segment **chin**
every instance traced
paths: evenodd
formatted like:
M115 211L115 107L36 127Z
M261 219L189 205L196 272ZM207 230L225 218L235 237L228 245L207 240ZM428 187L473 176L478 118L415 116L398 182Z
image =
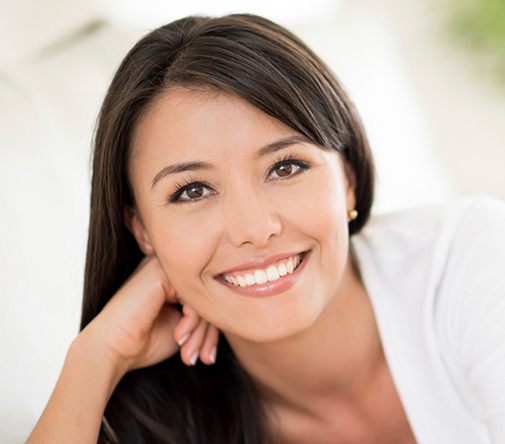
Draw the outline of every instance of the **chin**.
M242 322L239 321L230 326L228 331L234 336L240 337L243 340L260 343L269 343L287 340L303 333L312 327L322 313L316 306L311 310L306 305L300 310L291 311L287 310L281 310L275 315L271 311L265 316L251 316L255 320L247 319L242 319Z

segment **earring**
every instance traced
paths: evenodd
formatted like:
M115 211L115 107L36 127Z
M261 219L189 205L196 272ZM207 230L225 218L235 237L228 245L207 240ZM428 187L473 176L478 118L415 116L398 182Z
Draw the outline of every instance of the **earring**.
M358 215L358 211L355 209L351 209L353 210L348 211L348 220L350 221L356 219Z

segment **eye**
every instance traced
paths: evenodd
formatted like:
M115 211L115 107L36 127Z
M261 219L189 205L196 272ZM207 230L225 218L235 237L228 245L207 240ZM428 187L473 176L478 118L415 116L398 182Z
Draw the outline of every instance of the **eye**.
M283 158L276 162L270 171L270 173L276 172L278 178L282 179L291 177L297 175L310 168L310 165L306 162L299 159L293 158L290 156L288 156Z
M176 183L176 190L169 198L169 202L177 204L186 203L193 203L207 198L216 192L206 183L197 181L193 182L188 180L181 183ZM278 177L273 179L285 180L304 172L311 167L311 164L303 160L292 157L288 155L277 160L269 171L267 177L269 177L275 172Z
M169 201L171 203L176 203L193 202L198 201L205 198L209 196L212 192L205 193L205 189L209 190L210 188L205 183L201 182L192 182L179 184L181 183L176 184L176 191L170 196ZM187 196L181 199L185 194Z

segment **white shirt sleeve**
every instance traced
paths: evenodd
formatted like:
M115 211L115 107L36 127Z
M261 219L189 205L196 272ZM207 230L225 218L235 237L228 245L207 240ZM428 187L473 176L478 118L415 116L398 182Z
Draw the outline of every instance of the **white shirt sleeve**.
M447 306L445 328L452 356L479 405L475 407L489 431L490 443L495 444L505 444L505 202L489 197L478 197L466 210L455 233L446 264L446 269L442 284L444 296L450 301Z

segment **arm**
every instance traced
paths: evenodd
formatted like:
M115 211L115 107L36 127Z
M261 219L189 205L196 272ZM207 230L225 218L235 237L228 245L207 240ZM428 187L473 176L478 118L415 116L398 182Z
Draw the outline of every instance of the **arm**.
M104 347L96 344L92 335L86 335L84 330L73 342L67 354L62 371L50 398L37 424L27 440L27 444L50 443L93 443L97 442L102 417L107 403L114 389L126 371L125 367L119 364Z
M197 350L207 364L213 364L212 349L217 346L219 331L205 320L192 308L184 303L182 315L172 304L179 302L179 297L166 278L165 273L155 255L143 259L135 271L112 297L100 312L74 340L69 349L56 386L40 419L28 439L28 444L43 443L96 443L104 411L109 399L120 380L128 371L156 364L180 352L184 363L195 365L190 358Z

